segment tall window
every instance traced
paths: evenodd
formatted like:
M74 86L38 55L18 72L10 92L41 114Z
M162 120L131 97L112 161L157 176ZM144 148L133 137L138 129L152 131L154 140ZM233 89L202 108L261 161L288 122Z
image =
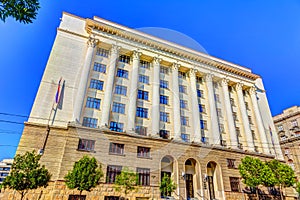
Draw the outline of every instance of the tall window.
M121 174L122 166L118 166L108 165L107 167L107 171L106 175L107 173L106 179L106 183L113 183L115 182L116 178L117 175Z
M231 106L235 106L235 102L233 98L230 98L230 100Z
M137 107L136 112L136 116L139 117L144 118L148 118L148 109L147 108Z
M184 72L179 71L178 73L178 77L182 79L186 79L186 73Z
M167 67L161 66L160 67L160 73L167 74L169 73L169 69Z
M215 94L215 100L216 102L220 102L220 98L219 94Z
M127 87L125 86L120 85L116 85L115 88L115 92L113 93L122 95L126 96L127 91Z
M146 168L137 168L138 180L138 185L149 186L150 184L150 169Z
M160 112L160 121L165 122L169 122L169 113L164 112Z
M168 86L168 81L162 80L160 80L160 88L166 88L167 90Z
M135 130L135 134L136 133L140 135L147 135L147 127L142 126L138 125L137 125Z
M205 105L201 104L199 104L199 112L204 113L206 113L206 110Z
M181 116L181 125L186 126L188 126L189 125L189 121L188 117L184 116Z
M160 95L160 104L163 104L168 105L168 96Z
M203 90L197 89L197 96L199 97L203 97L204 95L203 94Z
M203 129L207 129L207 122L204 120L200 120L200 128Z
M110 130L118 132L123 132L123 130L124 124L122 123L120 123L112 121L110 123Z
M180 99L180 108L185 109L187 109L187 101L185 100Z
M239 136L241 136L240 129L239 127L236 127L236 134Z
M113 154L117 154L122 155L124 154L124 144L112 143L110 143L109 153Z
M82 126L94 128L98 127L97 126L98 119L95 118L83 117L83 121Z
M238 121L237 114L236 112L233 112L233 117L234 121Z
M203 78L201 77L196 77L196 81L198 84L202 84L203 82Z
M221 108L217 108L217 113L218 117L222 117L222 113Z
M237 177L229 177L230 179L230 184L232 193L233 192L240 192L239 182L239 178Z
M137 151L137 156L140 157L150 158L150 148L146 147L144 147L138 146Z
M95 141L96 140L81 139L79 139L78 150L90 151L94 151Z
M148 96L150 96L147 94L150 94L146 91L140 90L138 90L138 99L148 100Z
M252 124L253 124L251 116L248 116L249 123Z
M96 55L104 57L108 57L109 53L109 51L105 49L99 48L98 48L96 52Z
M140 67L147 69L151 68L150 67L150 63L146 61L142 60L140 60Z
M99 80L93 79L91 79L90 84L90 88L96 89L99 90L103 90L103 86L104 82Z
M125 63L130 63L130 56L124 55L120 55L119 57L119 61Z
M248 102L245 102L245 106L248 111L249 109L250 111L249 106Z
M149 84L149 76L141 75L139 75L139 82L147 84Z
M125 114L125 104L114 102L113 103L112 112L118 113Z
M181 93L185 93L186 95L187 91L187 87L184 85L179 85L179 92Z
M87 97L86 106L87 108L91 108L100 109L100 104L101 100L96 98L91 97Z
M228 169L229 168L235 168L235 159L229 159L228 157L227 162Z
M119 69L117 71L117 77L126 78L128 78L128 71L127 70Z
M93 67L94 71L95 71L103 73L106 73L106 65L99 63L95 62L94 65L94 69Z
M181 135L181 139L186 142L189 142L190 140L190 138L188 134L186 134L182 133Z

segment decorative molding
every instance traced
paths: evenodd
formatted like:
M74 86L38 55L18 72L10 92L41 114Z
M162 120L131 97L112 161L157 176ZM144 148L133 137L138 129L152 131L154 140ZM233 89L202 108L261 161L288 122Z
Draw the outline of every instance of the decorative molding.
M250 86L249 92L252 96L254 94L255 96L256 92L256 89L253 85L251 88Z
M189 77L196 77L196 74L198 70L194 68L193 68L189 70Z
M153 64L158 65L161 63L162 59L158 57L154 57L153 60Z
M132 59L135 60L140 60L140 56L143 54L137 50L134 50L133 52Z
M212 82L212 79L214 75L211 73L209 73L205 75L205 81L208 82Z
M223 86L228 86L229 79L225 78L223 78L221 82Z
M237 86L235 86L237 91L240 90L244 89L243 88L243 86L244 84L240 82L235 85Z
M180 66L181 65L177 63L179 62L174 62L172 66L172 70L177 70L178 72L178 70Z
M99 40L94 38L90 37L87 42L88 46L94 48L96 47L99 42Z
M114 54L119 54L119 52L121 48L120 46L116 45L113 44L111 49L111 53Z

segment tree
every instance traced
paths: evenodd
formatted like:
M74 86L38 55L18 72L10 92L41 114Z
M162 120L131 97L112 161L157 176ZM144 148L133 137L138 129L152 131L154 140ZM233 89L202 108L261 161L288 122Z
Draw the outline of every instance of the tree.
M240 164L238 168L241 176L243 180L243 183L250 187L255 188L256 188L256 194L258 198L258 190L257 190L259 185L265 185L270 186L274 185L276 181L271 169L263 162L257 158L254 158L247 156L246 157L242 159L242 163Z
M170 177L166 174L164 174L160 184L160 190L162 194L163 197L167 196L171 196L169 195L176 189L176 185Z
M296 188L295 188L298 194L298 199L300 196L300 182L297 182L296 184Z
M130 192L136 189L137 189L138 177L136 173L132 171L125 167L121 172L120 174L116 176L115 185L116 192L117 191L125 192L123 193L126 195Z
M82 158L73 165L73 169L69 171L67 175L65 177L65 183L69 189L75 189L75 188L80 191L80 195L81 197L82 191L89 191L98 185L101 177L103 177L103 174L101 165L98 166L96 159L93 157L91 158L87 156L83 156L83 158Z
M5 23L6 18L10 16L14 18L15 20L25 24L32 23L32 19L36 19L37 12L40 7L39 2L38 0L0 0L0 20L4 21Z
M277 160L273 160L266 163L269 167L274 175L276 180L274 185L276 185L278 186L280 191L281 199L283 199L282 192L282 188L289 187L293 186L295 183L295 175L293 169L289 166L280 162Z
M26 193L31 189L36 189L39 187L46 187L51 177L51 175L45 167L44 165L40 167L39 161L42 155L36 155L34 150L33 152L27 152L23 155L19 155L19 154L15 156L14 161L12 165L10 174L5 178L2 184L2 187L17 190L20 194L22 200Z

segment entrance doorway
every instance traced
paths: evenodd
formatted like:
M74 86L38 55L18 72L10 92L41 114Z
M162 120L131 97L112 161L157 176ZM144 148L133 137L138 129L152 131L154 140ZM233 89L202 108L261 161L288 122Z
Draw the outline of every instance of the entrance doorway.
M207 181L208 185L209 193L210 200L216 199L215 198L215 189L214 180L215 174L216 164L212 162L209 162L207 165Z

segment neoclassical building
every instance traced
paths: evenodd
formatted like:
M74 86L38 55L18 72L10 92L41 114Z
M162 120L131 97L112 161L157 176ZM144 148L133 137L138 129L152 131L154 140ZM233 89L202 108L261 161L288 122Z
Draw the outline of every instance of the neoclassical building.
M91 192L86 194L88 198L101 199L116 199L120 194L113 189L115 178L125 166L138 173L140 189L127 197L133 199L159 199L161 195L159 187L162 176L169 175L178 187L171 195L177 199L203 198L211 199L243 199L242 185L237 167L243 157L247 155L257 157L263 160L274 159L283 159L277 136L273 122L261 77L253 73L249 69L144 33L97 17L85 19L64 12L58 31L29 119L25 124L24 131L18 147L17 154L34 149L43 154L42 161L52 174L52 181L43 193L46 199L65 199L70 195L77 195L76 191L64 190L64 176L83 155L94 156L102 166L104 177L99 186Z

